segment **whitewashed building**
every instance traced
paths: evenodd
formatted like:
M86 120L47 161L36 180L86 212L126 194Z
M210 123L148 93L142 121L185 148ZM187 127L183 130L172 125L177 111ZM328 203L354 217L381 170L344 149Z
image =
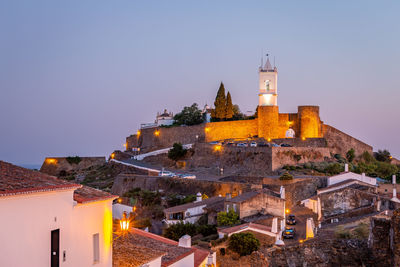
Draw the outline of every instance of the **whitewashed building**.
M65 267L87 266L112 267L112 202L116 197L105 192L77 184L72 183L35 171L30 170L0 161L0 266L20 266L41 267L45 266L56 267L60 266Z
M330 186L339 183L349 180L355 180L369 184L375 186L377 185L377 179L375 178L366 176L365 173L359 174L351 172L348 171L348 166L349 165L345 164L345 172L327 178L327 185Z

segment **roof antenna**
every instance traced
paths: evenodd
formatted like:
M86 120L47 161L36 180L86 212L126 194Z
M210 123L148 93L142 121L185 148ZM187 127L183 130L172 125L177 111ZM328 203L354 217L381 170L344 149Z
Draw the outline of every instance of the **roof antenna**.
M261 59L261 65L260 67L262 70L263 66L263 48L262 51L261 56L262 54Z
M274 58L274 70L276 68L275 59L275 55Z

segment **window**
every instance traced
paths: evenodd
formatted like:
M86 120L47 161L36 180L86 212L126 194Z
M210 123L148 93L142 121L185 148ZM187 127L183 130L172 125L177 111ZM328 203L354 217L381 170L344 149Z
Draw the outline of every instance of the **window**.
M237 204L233 204L233 209L236 213L237 212L236 205Z
M271 81L267 80L265 82L265 87L267 91L270 90L270 82Z
M226 212L229 212L229 204L227 204L226 207Z
M99 250L99 233L97 233L93 235L93 262L95 263L99 263L100 259Z

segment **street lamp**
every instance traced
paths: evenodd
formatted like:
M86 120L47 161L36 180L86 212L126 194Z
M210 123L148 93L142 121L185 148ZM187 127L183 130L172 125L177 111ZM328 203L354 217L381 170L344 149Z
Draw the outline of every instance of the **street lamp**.
M121 231L125 232L129 230L129 222L130 224L128 217L127 219L127 215L126 212L123 212L123 215L121 221L120 219L120 223Z

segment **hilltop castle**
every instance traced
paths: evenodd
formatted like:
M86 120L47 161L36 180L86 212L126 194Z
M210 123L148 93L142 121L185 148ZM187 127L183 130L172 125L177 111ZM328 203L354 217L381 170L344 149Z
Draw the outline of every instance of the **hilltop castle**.
M140 146L141 151L149 151L161 148L171 147L173 143L178 142L185 144L194 143L199 141L208 142L227 139L243 139L251 137L263 138L267 141L273 140L278 143L289 142L296 147L328 147L333 154L338 153L344 155L349 149L354 148L358 155L365 151L372 152L372 147L322 122L319 113L319 106L298 106L298 113L279 113L278 98L278 69L272 66L268 57L265 64L259 67L258 71L259 75L259 88L258 99L257 118L249 120L210 122L192 126L164 128L158 127L141 129L135 134L126 138L126 146L128 151Z

